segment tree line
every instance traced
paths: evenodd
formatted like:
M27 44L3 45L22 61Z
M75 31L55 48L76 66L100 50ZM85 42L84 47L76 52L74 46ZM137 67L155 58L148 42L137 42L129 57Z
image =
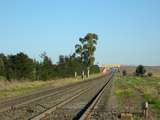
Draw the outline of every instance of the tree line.
M96 48L98 37L95 33L88 33L84 38L80 38L79 41L80 43L75 45L75 52L71 55L60 55L59 58L58 62L55 64L53 64L52 60L48 57L46 53L41 54L41 61L36 60L31 58L26 54L22 52L18 53L14 55L6 55L2 53L0 53L0 77L4 77L2 78L10 81L13 80L48 80L57 78L68 77L73 77L75 72L77 72L77 74L81 74L82 70L86 73L89 68L91 74L99 72L99 66L94 64L95 59L94 54L96 50Z

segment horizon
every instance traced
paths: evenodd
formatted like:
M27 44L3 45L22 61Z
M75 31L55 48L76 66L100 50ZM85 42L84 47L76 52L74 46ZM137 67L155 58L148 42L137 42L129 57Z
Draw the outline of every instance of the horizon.
M96 59L95 63L100 65L105 64L114 64L137 65L141 64L147 66L160 66L160 47L159 49L160 41L160 1L156 0L151 1L149 0L143 0L139 1L137 0L128 2L127 0L122 1L114 0L116 1L106 0L91 0L86 1L84 0L79 1L69 0L70 1L54 0L55 1L49 0L45 1L39 0L32 1L32 0L25 1L21 0L10 1L10 0L0 1L0 42L1 40L0 49L0 53L9 54L15 54L20 52L24 52L30 57L35 59L40 60L39 55L45 51L50 58L52 59L53 63L57 63L59 55L71 55L74 51L74 45L78 43L78 39L85 36L88 33L96 33L99 37L96 53L95 55Z

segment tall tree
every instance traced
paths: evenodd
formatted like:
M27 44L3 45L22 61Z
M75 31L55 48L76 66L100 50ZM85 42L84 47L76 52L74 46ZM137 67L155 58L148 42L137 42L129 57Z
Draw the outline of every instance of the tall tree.
M94 54L95 52L97 43L98 37L95 33L89 33L85 36L85 41L86 39L87 43L85 46L88 52L88 63L89 65L93 65L95 60Z
M88 33L84 38L80 38L79 40L81 44L76 44L75 49L76 49L75 52L81 57L82 61L83 62L89 65L90 66L94 64L95 59L94 55L96 48L98 37L98 35L94 33Z

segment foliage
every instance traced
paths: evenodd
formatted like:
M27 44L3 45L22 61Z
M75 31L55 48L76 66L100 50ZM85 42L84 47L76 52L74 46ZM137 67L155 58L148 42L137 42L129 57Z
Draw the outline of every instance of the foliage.
M87 66L92 66L94 63L95 59L94 55L96 48L98 37L95 33L88 33L84 38L80 38L79 40L80 44L76 44L75 47L75 52L80 58L83 63L89 65Z
M146 72L146 70L143 65L139 65L139 67L138 65L135 72L137 76L144 76L144 75Z
M5 76L8 80L15 79L20 79L18 80L25 79L32 79L32 74L33 76L32 70L33 72L33 66L34 64L32 59L30 58L25 54L21 52L15 55L12 55L6 56L3 54L0 55L1 64L0 62L1 70L0 68L1 72L1 76Z
M144 97L145 100L149 102L149 104L152 104L154 108L159 109L160 109L160 100L155 97L151 96L152 95L145 94Z
M91 74L94 73L99 73L100 71L99 66L98 65L94 65L90 67Z
M146 74L150 77L152 77L153 73L149 72Z
M125 70L123 70L122 73L123 76L126 76L127 75L127 71Z
M53 70L54 72L54 64L53 66L51 59L45 54L47 53L45 53L41 55L41 57L43 60L42 64L41 62L40 65L40 69L41 67L40 74L39 75L42 80L48 80L53 78L54 74Z
M98 37L96 34L92 33L88 33L84 38L80 38L79 40L81 44L79 44L75 45L75 51L76 52L71 55L67 56L61 55L59 56L59 60L57 64L53 64L51 59L49 58L45 52L41 54L41 61L38 61L29 57L28 55L22 52L18 53L15 55L9 55L7 56L2 53L0 55L0 77L9 80L27 80L25 79L34 80L48 80L56 78L69 77L75 76L74 75L76 71L79 76L83 70L84 71L86 75L88 71L88 68L90 68L90 73L98 73L99 71L99 67L98 65L94 65L94 53L96 49L96 45L97 43Z
M85 64L81 62L81 58L79 57L75 57L75 55L68 56L60 55L59 57L59 61L57 64L53 64L51 60L47 55L43 53L41 56L42 61L40 62L28 57L27 55L21 52L15 55L11 55L5 56L4 54L0 54L0 74L1 78L5 77L8 80L27 80L25 79L34 80L47 80L56 78L69 77L73 77L76 71L79 76L83 70L84 72L85 70L85 74L87 74L87 70L88 66ZM99 71L99 66L95 65L91 66L90 67L90 73L98 73Z
M6 64L5 65L6 58L4 54L0 54L0 76L5 76L6 72L5 70Z

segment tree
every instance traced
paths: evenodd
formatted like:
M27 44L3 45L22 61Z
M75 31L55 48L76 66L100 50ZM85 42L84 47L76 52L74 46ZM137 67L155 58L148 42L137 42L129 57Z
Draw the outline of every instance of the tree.
M17 77L16 73L18 73L16 65L16 55L9 55L8 57L7 70L7 80L11 81L9 80L13 79L16 79Z
M60 55L59 58L59 64L64 65L65 63L65 56L64 55Z
M37 60L31 58L26 54L22 52L18 53L19 54L5 56L4 54L0 54L0 77L4 78L4 77L8 80L27 80L25 79L34 80L47 80L52 79L56 77L70 77L74 76L74 73L81 74L82 71L85 71L87 73L95 73L99 72L99 67L98 65L94 65L94 61L95 61L94 55L96 48L98 37L95 33L88 33L84 38L80 38L79 40L80 44L76 44L75 47L75 53L66 56L62 55L59 56L59 60L57 64L53 64L51 59L49 58L45 52L41 55L42 61L35 61Z
M18 79L32 79L33 75L34 65L33 59L29 58L27 54L25 54L22 52L21 52L17 54L16 57L16 67L17 75Z
M98 65L94 65L90 67L90 72L91 74L95 73L99 73L100 71L100 69Z
M40 66L41 66L40 78L43 80L45 80L52 79L54 75L53 76L54 70L53 65L51 60L47 55L46 53L42 53L41 57L43 60L43 61Z
M97 43L98 37L95 33L88 33L84 38L83 37L84 41L86 41L86 44L84 46L85 51L86 50L88 57L87 55L88 59L87 57L88 63L89 65L93 65L95 60L94 55L94 51L95 53Z
M93 65L95 60L94 54L95 52L97 43L98 37L95 33L88 33L84 38L80 38L80 40L79 38L80 44L76 44L75 47L75 53L76 53L81 57L81 61L89 66Z
M139 67L138 65L135 72L137 76L144 76L144 75L146 71L146 70L143 65L139 65Z
M4 54L0 54L0 76L1 76L5 77L6 75L6 70L5 72L6 64L7 60L5 55Z
M17 80L24 79L32 79L33 75L33 71L34 65L33 60L27 56L27 55L22 52L19 53L15 55L9 55L8 58L8 65L7 67L8 79L19 79Z

